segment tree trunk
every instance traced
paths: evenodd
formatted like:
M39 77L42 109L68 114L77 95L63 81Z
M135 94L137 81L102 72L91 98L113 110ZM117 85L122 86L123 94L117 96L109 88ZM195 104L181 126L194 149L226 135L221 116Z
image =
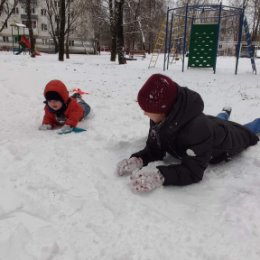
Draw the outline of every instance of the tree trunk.
M110 60L112 61L116 61L116 51L117 47L116 38L116 34L114 33L112 34L111 45L111 56Z
M116 1L115 4L115 10L116 24L117 40L116 45L117 43L117 48L118 60L119 64L125 64L126 62L126 60L124 56L124 44L123 25L123 8L124 0L120 0L122 1Z
M9 12L9 7L8 9L7 7L8 11L6 15L6 18L5 19L1 18L2 21L1 22L0 32L2 32L5 27L5 26L7 23L7 22L13 13L18 3L18 0L16 0L13 2L13 6ZM0 5L0 17L1 15L1 10L5 9L4 8L5 3L6 5L6 0L1 0ZM7 3L8 5L8 2Z
M66 58L68 59L70 58L69 51L69 44L70 28L70 14L71 16L70 10L71 12L70 8L70 4L71 0L68 0L68 16L67 29L66 44Z
M55 16L55 13L52 5L50 1L49 0L45 0L45 3L47 8L47 12L48 18L50 25L50 34L53 40L54 46L54 52L57 53L59 48L58 47L58 41L56 35L60 35L56 33L55 32L54 24L53 20L53 16ZM58 24L57 22L57 26L58 28L59 27ZM57 28L57 30L59 33L59 29Z
M116 59L116 34L115 21L115 17L113 4L113 0L109 0L109 4L110 20L110 24L111 40L111 55L110 59L111 61L115 61Z
M59 42L59 61L64 61L64 50L65 32L66 18L65 14L66 8L65 4L65 0L60 0L60 25Z
M29 35L31 47L31 57L34 58L35 56L35 41L33 33L32 23L31 16L31 0L27 0L26 3L27 19L27 24L29 32Z

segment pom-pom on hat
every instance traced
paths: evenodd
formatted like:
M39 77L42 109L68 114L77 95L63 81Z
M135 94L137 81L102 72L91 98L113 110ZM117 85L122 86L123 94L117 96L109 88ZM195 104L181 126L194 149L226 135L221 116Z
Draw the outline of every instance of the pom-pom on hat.
M167 114L175 103L177 95L177 91L178 85L168 77L164 75L160 74L153 74L145 83L140 90L138 94L137 100L140 106L145 112L163 114Z

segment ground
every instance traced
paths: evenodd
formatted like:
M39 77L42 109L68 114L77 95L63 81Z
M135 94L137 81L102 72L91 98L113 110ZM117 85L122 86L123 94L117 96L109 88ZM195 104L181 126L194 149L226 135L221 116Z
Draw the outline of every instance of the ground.
M170 260L174 259L189 260L260 260L260 148L259 144L246 150L231 162L209 167L200 183L184 187L174 187L160 188L148 194L137 194L131 191L129 184L129 177L116 177L115 170L117 162L144 147L150 121L143 114L136 101L137 92L148 77L154 73L165 73L182 86L186 86L200 93L205 102L205 113L215 115L220 111L223 106L229 105L233 108L231 119L242 124L260 116L260 76L253 74L249 58L240 59L238 75L234 75L235 67L235 59L231 57L218 57L216 75L209 69L189 69L182 73L180 61L170 66L168 71L162 71L161 57L155 69L148 69L149 58L130 61L124 66L109 62L109 55L103 53L99 56L71 55L71 59L63 62L57 62L57 56L44 54L34 59L26 55L14 55L0 51L1 124L0 157L1 162L0 181L0 260ZM78 87L90 93L83 98L93 107L90 117L79 125L88 131L59 136L55 131L38 131L43 115L43 88L50 79L60 79L71 89ZM148 166L152 168L159 164L169 164L173 159L168 157L165 162L155 162ZM260 62L258 58L257 65L260 72Z

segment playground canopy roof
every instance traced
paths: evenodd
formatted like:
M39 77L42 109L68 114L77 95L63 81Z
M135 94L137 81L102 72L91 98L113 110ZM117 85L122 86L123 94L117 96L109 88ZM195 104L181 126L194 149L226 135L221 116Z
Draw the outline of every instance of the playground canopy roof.
M13 26L18 27L27 28L26 25L19 23L14 23L10 25Z

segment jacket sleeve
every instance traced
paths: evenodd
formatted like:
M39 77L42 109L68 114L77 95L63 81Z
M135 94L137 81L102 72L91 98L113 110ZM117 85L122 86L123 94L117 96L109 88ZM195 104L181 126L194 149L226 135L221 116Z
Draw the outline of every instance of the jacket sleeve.
M142 159L143 161L143 165L146 166L149 162L161 160L163 159L166 153L160 146L155 136L152 135L152 131L151 126L149 132L148 137L146 143L146 145L144 149L138 152L131 155L130 157L138 157Z
M212 135L207 129L192 129L195 131L196 135L191 134L187 136L185 140L183 140L184 154L181 160L181 164L176 165L162 166L157 166L161 174L164 176L165 180L163 185L175 185L180 186L187 185L201 181L203 177L205 169L206 169L210 160L212 152L212 144L213 140Z
M44 112L44 116L42 122L42 124L48 124L52 126L52 127L54 126L56 121L55 122L55 118L53 114L53 113L50 112L46 106L45 105Z
M67 125L68 125L75 128L78 123L83 117L84 112L83 111L82 107L75 101L76 102L72 101L74 102L70 102L67 112L67 116L66 114L67 119L65 123Z

